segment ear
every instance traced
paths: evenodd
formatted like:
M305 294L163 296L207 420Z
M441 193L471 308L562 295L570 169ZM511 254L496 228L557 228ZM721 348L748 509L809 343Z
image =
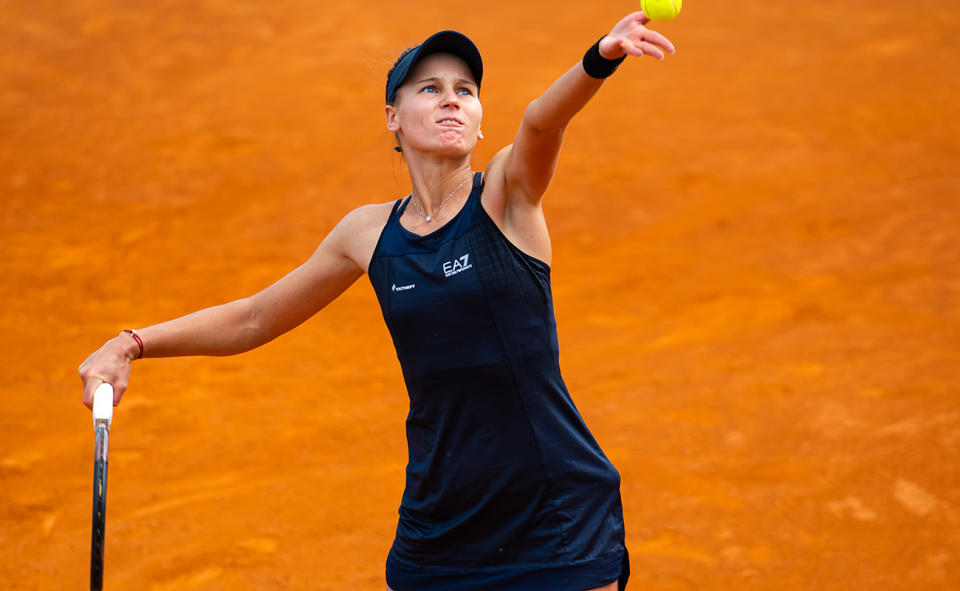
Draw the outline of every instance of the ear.
M484 139L484 136L481 129L478 128L478 139Z
M386 123L388 131L395 132L399 131L399 123L397 110L395 106L387 104L385 108Z

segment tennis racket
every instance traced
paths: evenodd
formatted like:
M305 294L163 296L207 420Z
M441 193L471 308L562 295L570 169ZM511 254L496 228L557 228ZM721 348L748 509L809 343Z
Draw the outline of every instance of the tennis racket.
M113 411L113 386L104 382L96 390L93 397L93 419L95 431L95 442L93 492L91 557L90 574L90 591L101 591L103 579L107 478L109 435Z

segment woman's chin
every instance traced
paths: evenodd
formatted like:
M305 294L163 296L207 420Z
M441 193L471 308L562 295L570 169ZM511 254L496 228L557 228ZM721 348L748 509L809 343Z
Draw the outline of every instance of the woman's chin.
M477 144L477 140L469 141L460 134L445 133L435 138L435 140L418 146L409 146L409 150L431 155L445 157L462 157L471 154Z
M441 137L434 152L441 155L460 156L470 154L475 146L476 142L470 143L465 140L462 136L456 137Z

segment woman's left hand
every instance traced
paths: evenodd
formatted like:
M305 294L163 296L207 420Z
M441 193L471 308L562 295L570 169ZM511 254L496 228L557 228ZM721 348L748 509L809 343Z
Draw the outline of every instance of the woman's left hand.
M617 59L625 55L639 56L648 55L661 60L665 58L665 52L671 54L675 52L673 44L663 35L644 26L651 20L641 11L637 11L625 17L615 25L611 32L600 41L599 50L602 57L610 60Z

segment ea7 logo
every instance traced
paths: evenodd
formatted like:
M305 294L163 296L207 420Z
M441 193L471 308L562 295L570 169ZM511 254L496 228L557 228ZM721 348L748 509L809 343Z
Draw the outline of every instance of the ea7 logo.
M457 259L443 263L444 276L449 277L466 270L472 268L472 264L469 263L469 254L465 254Z

